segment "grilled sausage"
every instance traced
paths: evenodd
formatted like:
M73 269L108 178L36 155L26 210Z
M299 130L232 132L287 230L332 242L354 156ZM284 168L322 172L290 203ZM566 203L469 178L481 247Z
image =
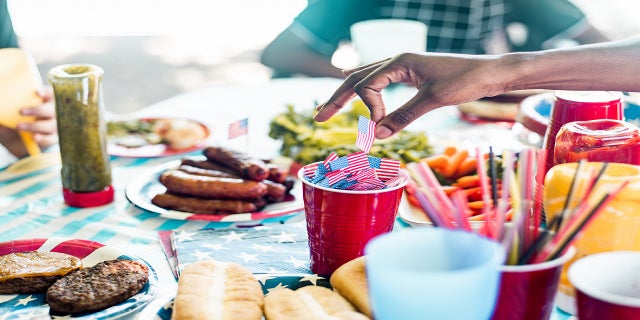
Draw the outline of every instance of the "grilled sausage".
M288 177L288 171L279 166L274 164L267 164L268 174L267 180L273 181L279 183L284 183L287 177Z
M222 164L216 163L205 159L203 160L199 160L193 159L185 158L181 160L181 165L186 165L203 169L220 171L235 175L240 175L240 173Z
M264 180L268 177L269 173L265 163L261 159L252 158L239 152L219 147L206 147L203 152L206 158L210 161L216 163L221 163L241 174L243 178L256 181L260 181Z
M189 174L214 177L237 178L241 178L234 173L230 173L218 170L210 169L205 169L188 165L180 165L177 169Z
M166 193L155 195L151 200L152 203L163 208L187 212L209 214L230 214L252 212L259 210L259 205L254 202L239 200L211 199L206 199L184 196L182 196Z
M274 182L269 180L265 180L261 182L267 186L267 194L265 198L267 202L271 203L283 201L287 193L286 187L283 184Z
M159 177L160 183L164 185L169 193L205 198L216 199L257 199L267 194L267 187L264 183L260 182L229 178L211 177L194 175L176 170L167 170Z

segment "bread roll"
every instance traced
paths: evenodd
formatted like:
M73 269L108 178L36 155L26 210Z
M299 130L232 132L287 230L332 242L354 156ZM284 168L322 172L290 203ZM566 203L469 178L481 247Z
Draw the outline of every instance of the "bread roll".
M310 320L326 320L330 319L349 320L358 320L369 319L368 317L355 311L352 305L341 296L329 288L317 286L305 286L295 291L283 287L272 290L265 298L265 303L264 308L266 320L297 320L301 319Z
M244 319L249 320L254 319L258 320L262 319L263 294L261 285L250 271L237 264L210 260L204 260L187 265L181 273L178 283L178 291L174 301L172 319L176 320L189 319L207 320L228 319Z
M334 271L330 279L330 283L334 290L344 297L348 301L360 312L373 319L368 293L368 288L366 276L365 261L365 257L363 256L352 260L344 264Z

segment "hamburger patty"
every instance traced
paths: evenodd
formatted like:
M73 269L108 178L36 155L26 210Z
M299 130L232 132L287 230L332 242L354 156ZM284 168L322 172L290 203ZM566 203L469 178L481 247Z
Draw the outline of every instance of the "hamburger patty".
M0 294L37 293L44 293L54 283L62 277L82 267L82 261L78 258L64 253L31 251L26 252L13 253L0 256Z
M101 262L91 267L79 270L57 281L47 290L46 299L53 313L76 313L98 311L117 304L126 300L139 292L148 281L148 267L142 263L134 260L111 260Z

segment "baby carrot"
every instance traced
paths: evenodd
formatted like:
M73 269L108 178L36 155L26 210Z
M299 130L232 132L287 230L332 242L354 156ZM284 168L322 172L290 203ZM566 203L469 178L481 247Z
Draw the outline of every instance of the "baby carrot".
M457 152L457 148L454 146L448 146L444 148L443 154L447 156L451 156Z
M469 155L468 151L465 149L461 149L463 150L458 150L449 158L449 162L448 166L442 169L442 173L444 177L448 178L452 178L454 175L456 171L464 159L466 159Z
M475 172L476 170L476 158L472 157L468 157L464 159L463 159L456 171L455 174L456 177L460 177L467 176Z
M425 158L420 161L422 161L426 164L433 170L440 169L446 167L449 163L449 157L443 154L439 155L436 155Z
M475 174L477 175L468 175L460 177L453 183L452 182L452 186L461 187L459 188L466 189L480 186L480 179L479 175Z

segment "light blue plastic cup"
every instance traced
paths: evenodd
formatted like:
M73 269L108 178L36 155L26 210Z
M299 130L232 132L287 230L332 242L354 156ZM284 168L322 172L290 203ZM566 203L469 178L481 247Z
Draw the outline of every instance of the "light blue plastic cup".
M476 234L459 230L425 227L403 229L372 239L365 248L367 277L372 308L376 320L399 319L442 319L483 320L490 319L497 297L500 278L500 267L503 263L505 255L504 248L498 243Z

